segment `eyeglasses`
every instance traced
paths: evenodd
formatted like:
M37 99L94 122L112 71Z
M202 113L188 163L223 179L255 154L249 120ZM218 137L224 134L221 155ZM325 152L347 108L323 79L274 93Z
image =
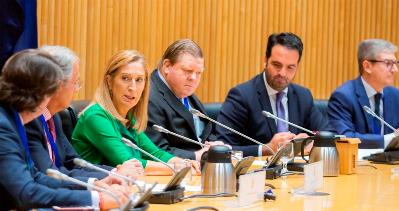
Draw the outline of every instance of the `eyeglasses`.
M388 70L392 70L393 66L396 65L396 68L399 69L399 61L391 60L367 60L370 62L375 62L373 63L379 62L384 63L386 66Z
M69 86L73 87L74 90L77 91L81 89L83 84L84 83L80 80L78 80L74 82L65 82L67 86Z

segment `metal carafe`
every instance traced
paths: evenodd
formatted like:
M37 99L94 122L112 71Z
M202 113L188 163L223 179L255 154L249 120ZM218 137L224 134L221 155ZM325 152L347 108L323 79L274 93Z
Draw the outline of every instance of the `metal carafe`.
M204 153L203 158L207 155L206 160L202 168L201 180L202 184L202 192L205 194L230 193L235 193L236 189L236 180L235 169L231 161L231 150L226 146L220 145L215 146L211 146L208 151L208 153Z
M339 138L336 138L334 133L326 131L320 131L315 135L307 138L302 142L301 149L301 153L302 157L306 162L311 163L323 160L323 176L339 176L339 155L337 150L335 140ZM304 154L304 149L307 143L313 139L313 147L310 152L309 156L309 160L305 159Z

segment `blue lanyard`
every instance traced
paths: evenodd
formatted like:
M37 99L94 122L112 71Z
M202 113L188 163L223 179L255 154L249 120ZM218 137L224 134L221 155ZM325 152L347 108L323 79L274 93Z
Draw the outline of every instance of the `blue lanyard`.
M18 128L18 132L22 142L23 146L25 150L26 157L25 157L28 167L29 170L31 170L33 165L33 161L32 161L27 140L26 132L25 131L22 122L18 113L13 108L12 110L14 117L14 119L16 123Z
M44 117L42 114L40 117L41 123L42 121L43 129L44 129L48 140L51 146L52 152L54 153L55 157L55 164L58 168L61 167L61 163L60 162L61 160L59 156L58 150L53 137L48 127Z

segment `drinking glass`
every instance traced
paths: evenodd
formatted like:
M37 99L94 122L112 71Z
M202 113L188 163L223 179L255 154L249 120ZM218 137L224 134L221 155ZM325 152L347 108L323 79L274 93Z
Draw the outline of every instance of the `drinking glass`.
M281 156L280 160L281 160L283 164L283 168L281 172L281 174L284 174L288 172L287 165L288 162L294 158L293 142L288 142L286 143L279 143L279 151L281 151Z

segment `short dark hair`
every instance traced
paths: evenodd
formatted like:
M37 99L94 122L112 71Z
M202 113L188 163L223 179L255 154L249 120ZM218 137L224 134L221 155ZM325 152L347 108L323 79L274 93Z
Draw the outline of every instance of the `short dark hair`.
M62 70L54 59L47 53L43 51L30 49L19 52L10 57L5 64L2 70L2 74L0 78L0 100L1 104L14 108L17 112L26 111L35 111L38 106L42 103L46 96L53 95L58 88L61 80L62 80Z
M163 55L159 64L158 69L162 69L161 68L165 59L168 59L171 63L173 65L178 61L183 54L187 53L191 55L196 58L203 58L203 53L201 49L198 44L193 41L189 39L181 39L176 41L170 45L168 47L165 51Z
M266 50L266 59L270 58L272 49L275 45L281 45L290 49L297 50L299 54L298 64L300 62L302 54L303 48L303 44L300 38L296 35L290 32L284 32L282 33L276 33L272 34L269 36Z

